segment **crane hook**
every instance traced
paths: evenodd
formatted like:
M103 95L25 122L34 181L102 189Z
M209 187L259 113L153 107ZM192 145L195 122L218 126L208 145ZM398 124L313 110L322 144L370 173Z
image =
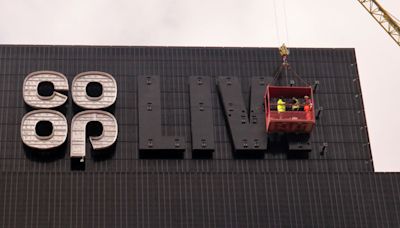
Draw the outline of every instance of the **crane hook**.
M282 58L283 63L284 65L288 65L288 57L290 53L289 49L288 49L284 43L283 44L279 49L279 52Z

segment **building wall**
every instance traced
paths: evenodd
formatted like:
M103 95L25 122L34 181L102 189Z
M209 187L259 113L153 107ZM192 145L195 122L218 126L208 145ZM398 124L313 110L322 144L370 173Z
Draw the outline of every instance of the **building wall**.
M148 226L173 227L182 226L229 227L330 226L335 227L352 226L395 227L400 225L399 174L374 174L354 49L292 49L290 60L292 67L311 85L316 79L320 82L315 99L316 106L325 108L311 137L312 151L307 159L289 159L284 151L268 151L263 160L234 159L228 131L215 86L212 86L214 129L216 148L212 159L200 160L192 159L190 131L188 76L197 75L208 76L215 85L217 76L237 76L241 79L244 101L248 100L251 76L272 76L281 62L277 50L270 48L113 47L81 46L41 46L1 45L0 50L0 203L0 226L7 227L88 227L125 227ZM71 83L74 76L85 71L102 71L112 74L118 83L118 97L113 112L119 124L119 134L114 153L110 159L97 160L88 155L84 172L71 170L68 143L59 150L58 156L49 158L33 152L22 145L19 129L22 116L29 111L22 99L22 82L29 73L39 70L52 70L65 74ZM184 136L188 144L183 159L140 159L138 149L137 78L142 75L161 75L161 87L162 125L164 134ZM75 112L69 92L69 100L62 111L70 122ZM321 155L320 148L325 141L329 145L327 154Z

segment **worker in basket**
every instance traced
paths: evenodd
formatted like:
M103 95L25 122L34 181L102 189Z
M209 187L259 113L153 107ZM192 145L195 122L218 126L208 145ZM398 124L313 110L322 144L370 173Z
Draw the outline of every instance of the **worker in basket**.
M292 99L292 111L299 111L300 107L300 104L298 99L294 97Z
M286 111L286 103L284 102L282 97L280 97L277 102L277 109L278 113L282 113Z
M309 97L310 96L304 96L305 101L304 110L306 113L306 118L307 120L311 120L312 118L312 110L313 106L312 101Z

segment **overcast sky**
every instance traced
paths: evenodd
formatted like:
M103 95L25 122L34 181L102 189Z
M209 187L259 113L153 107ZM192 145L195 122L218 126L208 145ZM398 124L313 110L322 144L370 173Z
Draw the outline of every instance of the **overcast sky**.
M55 0L0 0L0 44L76 44L99 45L136 45L203 46L278 47L283 41L293 47L351 47L356 49L357 60L366 112L373 157L376 171L400 171L400 105L397 101L399 97L400 75L398 68L400 64L400 48L395 43L356 0L231 0L113 0L71 0L67 1ZM381 4L394 15L400 18L400 0L380 0Z

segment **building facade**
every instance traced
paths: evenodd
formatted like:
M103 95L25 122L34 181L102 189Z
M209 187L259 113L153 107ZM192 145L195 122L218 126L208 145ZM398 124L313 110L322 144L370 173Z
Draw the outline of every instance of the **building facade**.
M277 49L271 48L141 47L64 46L0 45L0 227L400 227L400 174L374 172L354 49L318 49L292 48L289 63L309 84L320 81L314 97L315 108L324 107L309 140L312 150L304 156L294 156L276 142L267 141L266 150L261 150L262 156L245 156L253 151L245 151L243 156L236 155L234 141L218 86L221 77L233 78L239 82L241 90L231 96L242 97L248 113L251 108L250 98L254 89L253 79L272 77L281 63ZM114 77L118 88L116 101L107 111L113 115L118 123L118 136L114 145L106 151L93 151L88 141L84 168L76 168L70 158L71 136L69 132L65 143L56 149L48 151L37 151L23 144L21 137L21 119L33 109L24 103L23 94L24 78L31 73L44 70L59 72L66 76L70 87L75 76L83 72L96 71L108 73ZM66 103L56 110L64 115L70 128L73 117L83 110L74 104L70 90ZM210 103L202 104L211 117L206 119L194 115L196 97L209 98ZM156 131L160 139L179 138L178 142L158 147L158 141L141 143L141 136L154 135ZM193 89L190 83L200 77L208 86L206 91ZM146 97L145 85L156 83L157 97ZM206 143L194 140L197 133L208 136ZM142 115L141 110L150 110L158 115ZM152 102L142 103L143 99L156 99ZM144 148L150 145L154 150Z

